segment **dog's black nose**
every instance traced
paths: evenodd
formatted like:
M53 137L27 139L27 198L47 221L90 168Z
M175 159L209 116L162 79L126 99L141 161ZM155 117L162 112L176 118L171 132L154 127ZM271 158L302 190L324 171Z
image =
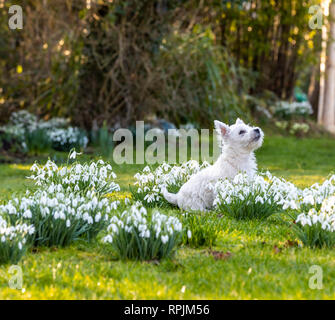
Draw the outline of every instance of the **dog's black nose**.
M253 130L258 134L260 134L260 130L261 129L257 128Z

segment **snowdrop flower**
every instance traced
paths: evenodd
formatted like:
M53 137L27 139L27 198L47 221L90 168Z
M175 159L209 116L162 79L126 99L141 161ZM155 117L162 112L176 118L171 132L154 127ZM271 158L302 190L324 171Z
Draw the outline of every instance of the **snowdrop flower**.
M111 224L110 227L111 228L113 233L118 233L118 228L115 224Z
M169 239L168 235L163 236L162 234L161 239L161 240L163 244L167 243Z
M70 153L69 158L70 159L76 159L77 155L80 155L82 153L78 153L74 150Z
M105 243L113 243L113 237L110 235L108 235L104 237L103 240Z
M61 177L64 177L65 176L67 172L67 168L65 167L63 167L60 171L59 173Z
M95 217L95 222L99 222L101 219L101 214L99 211L98 213Z
M12 226L5 220L0 216L0 237L2 245L5 246L13 247L13 245L17 246L20 251L23 249L23 245L27 242L27 237L35 231L33 226L25 223L21 223L17 224L14 226Z
M313 195L310 194L308 195L307 196L303 198L303 203L314 205L315 203L315 201Z
M333 196L324 200L322 203L321 209L318 211L315 210L315 208L310 209L307 214L303 213L297 216L296 222L304 226L317 227L319 224L323 230L328 231L335 232L335 197Z
M30 209L26 210L23 214L23 217L26 218L31 218L32 217L32 213Z
M150 167L148 166L146 166L143 170L144 173L150 173L151 171Z

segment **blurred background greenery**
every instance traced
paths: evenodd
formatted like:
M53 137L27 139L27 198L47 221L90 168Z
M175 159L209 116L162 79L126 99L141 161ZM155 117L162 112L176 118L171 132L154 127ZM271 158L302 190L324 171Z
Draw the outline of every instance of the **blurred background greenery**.
M321 1L263 0L239 1L213 0L113 0L46 0L40 1L18 0L14 1L2 1L0 13L0 122L6 122L14 110L26 109L44 119L56 116L70 118L72 123L87 129L97 126L128 126L138 119L165 118L178 125L190 122L199 126L209 126L216 117L224 121L231 121L240 116L247 120L254 118L268 120L268 113L278 100L292 101L308 95L316 116L318 98L316 80L320 64L321 42L321 30L310 29L308 8ZM22 30L9 30L8 25L8 8L14 3L23 6L24 26Z

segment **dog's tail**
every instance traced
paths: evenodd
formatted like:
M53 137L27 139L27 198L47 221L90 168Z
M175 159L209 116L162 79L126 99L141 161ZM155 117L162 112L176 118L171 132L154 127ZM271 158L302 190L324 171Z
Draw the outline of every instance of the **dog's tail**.
M174 194L167 191L166 187L165 186L162 190L162 193L165 199L170 203L174 205L178 205L177 198L177 194Z

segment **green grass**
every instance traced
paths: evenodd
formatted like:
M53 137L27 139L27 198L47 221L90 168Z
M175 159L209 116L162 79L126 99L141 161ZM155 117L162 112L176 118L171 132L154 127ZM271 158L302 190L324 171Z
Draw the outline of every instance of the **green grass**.
M222 226L215 247L194 249L187 247L181 247L173 259L159 262L118 262L109 247L98 242L93 244L79 243L64 249L50 248L42 248L35 252L29 252L19 264L22 268L24 292L8 288L9 265L0 267L0 299L235 299L335 299L335 250L327 249L314 250L296 246L291 230L275 216L264 222L248 221L238 221L222 216L220 225ZM334 170L335 158L335 140L327 139L300 139L271 136L266 138L264 146L256 153L260 169L269 169L273 174L281 176L302 186L307 186L315 182L321 182ZM24 178L29 174L29 164L22 165L0 165L0 200L8 199L13 192L20 193L33 185ZM113 166L121 182L122 191L128 191L128 186L133 180L133 176L142 166ZM313 265L319 265L323 270L323 290L314 290L309 288L309 268ZM224 252L220 256L216 251Z

